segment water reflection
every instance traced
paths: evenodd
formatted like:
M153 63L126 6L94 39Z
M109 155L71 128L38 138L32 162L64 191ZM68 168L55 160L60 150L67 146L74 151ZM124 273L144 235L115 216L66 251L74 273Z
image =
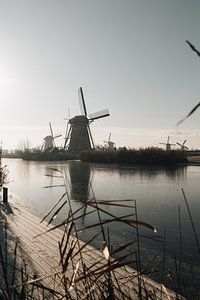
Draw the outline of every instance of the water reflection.
M71 191L70 196L71 194L71 199L76 200L88 200L90 196L90 190L89 185L91 177L91 172L90 165L88 164L77 161L71 161L68 167L70 179L71 187Z
M143 178L155 180L156 177L162 174L165 174L166 177L171 180L177 179L182 180L186 177L187 173L187 167L185 166L180 166L176 167L162 167L164 168L158 167L144 168L140 168L139 174L141 175L139 176Z
M155 180L160 174L165 175L168 179L172 180L176 179L183 180L187 175L187 166L183 165L177 166L172 166L168 167L164 166L132 166L106 165L102 165L100 166L96 164L91 164L91 168L95 171L100 172L104 172L112 174L117 174L121 177L123 177L131 179L131 177L139 177L142 179Z

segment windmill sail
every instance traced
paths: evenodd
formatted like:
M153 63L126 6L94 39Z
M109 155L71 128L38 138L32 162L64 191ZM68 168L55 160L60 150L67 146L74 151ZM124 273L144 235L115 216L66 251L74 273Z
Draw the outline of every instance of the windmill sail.
M183 143L182 144L178 142L177 141L177 145L181 147L181 150L185 150L188 149L186 150L190 149L186 146L185 145L185 144L187 140L185 139Z
M50 131L52 138L53 136L53 132L51 122L49 122Z
M185 139L183 143L184 146L187 140Z
M108 109L104 109L104 110L99 111L95 113L90 114L89 117L90 120L95 120L101 118L106 117L110 115Z
M53 139L57 138L62 136L62 134L58 134L54 136L52 127L51 122L49 122L50 132Z
M87 112L84 98L82 87L81 86L78 90L79 102L80 106L81 114L87 116Z

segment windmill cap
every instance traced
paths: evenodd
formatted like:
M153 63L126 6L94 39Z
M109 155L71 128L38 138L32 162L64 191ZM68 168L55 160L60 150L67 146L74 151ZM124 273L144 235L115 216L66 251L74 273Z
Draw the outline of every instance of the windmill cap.
M80 116L76 116L70 119L69 122L71 124L77 124L75 123L80 124L84 124L82 125L87 124L88 124L88 120L86 116L82 115L78 115Z

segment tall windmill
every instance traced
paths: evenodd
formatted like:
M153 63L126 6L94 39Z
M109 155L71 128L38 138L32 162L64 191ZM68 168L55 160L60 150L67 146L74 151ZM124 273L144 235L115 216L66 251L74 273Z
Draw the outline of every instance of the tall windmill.
M44 136L44 144L42 148L43 151L50 151L54 148L56 147L55 140L57 138L61 136L61 134L57 135L54 136L52 128L51 122L49 122L50 131L50 135L46 136L45 138Z
M190 149L186 146L185 145L185 144L187 140L185 139L183 143L182 144L177 142L176 144L179 146L180 146L180 150L183 151Z
M115 143L111 141L111 133L110 133L107 141L104 141L105 144L107 144L107 149L110 150L114 150L114 147Z
M169 143L170 137L171 136L168 136L167 143L158 143L161 144L166 145L166 151L170 151L171 150L171 146L175 146L176 144Z
M65 142L64 149L67 149L69 153L75 154L79 154L80 152L84 150L88 150L94 148L94 144L90 128L90 124L95 120L109 116L109 112L108 109L107 109L91 114L89 114L88 116L82 88L81 86L78 90L80 108L81 112L81 115L78 115L68 120L68 130L67 134L65 138Z

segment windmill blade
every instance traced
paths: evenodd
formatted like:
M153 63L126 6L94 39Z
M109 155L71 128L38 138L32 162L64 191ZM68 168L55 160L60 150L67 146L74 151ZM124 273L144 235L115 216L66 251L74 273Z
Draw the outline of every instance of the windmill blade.
M111 132L109 135L108 142L110 142L111 136Z
M177 146L178 144L181 148L182 146L182 144L181 144L177 142Z
M69 129L70 130L66 130L66 134L64 146L64 149L66 149L68 140L69 140L71 133L72 129L71 125ZM68 128L68 125L67 126Z
M89 135L91 141L92 147L93 149L95 147L94 142L90 128L90 126L87 126Z
M182 145L184 146L187 140L185 139Z
M60 135L53 136L54 139L62 136L62 134L58 134Z
M106 110L102 110L95 113L89 115L89 119L92 121L98 119L106 117L110 115L108 109L104 109Z
M184 144L186 140L185 140L183 144L181 144L177 142L177 146L178 144L180 146L182 150L185 149L190 149L188 147L184 145Z
M177 126L179 126L184 120L185 122L185 118L186 119L192 115L200 105L200 101L189 113L189 114L185 116L187 117L185 117L179 121L176 125Z
M167 143L168 145L170 137L170 136L168 136Z
M52 138L53 136L53 132L51 122L49 122L49 125Z
M160 143L158 144L166 145L166 143Z
M67 122L67 126L66 127L64 140L65 140L64 144L64 148L65 150L66 146L68 140L69 126L69 122ZM70 119L70 118L69 117L69 119Z
M64 139L66 140L68 132L69 122L67 122L66 130L65 131L65 135Z
M87 112L84 98L83 93L82 87L81 86L78 90L79 99L80 109L83 116L84 114L87 118Z

